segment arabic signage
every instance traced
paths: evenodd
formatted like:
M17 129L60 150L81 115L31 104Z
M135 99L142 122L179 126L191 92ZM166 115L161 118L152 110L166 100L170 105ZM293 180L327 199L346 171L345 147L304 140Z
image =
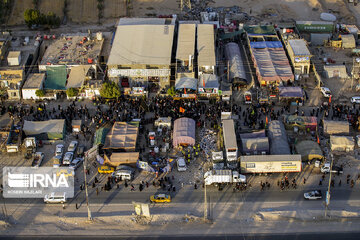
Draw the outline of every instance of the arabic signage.
M143 76L150 77L166 77L170 76L170 69L111 69L108 71L109 77L112 77L127 76L130 77L145 77Z

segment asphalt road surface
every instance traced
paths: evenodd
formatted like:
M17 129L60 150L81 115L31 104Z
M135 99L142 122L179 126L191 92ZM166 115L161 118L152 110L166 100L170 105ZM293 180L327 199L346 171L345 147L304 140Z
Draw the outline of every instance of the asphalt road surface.
M210 202L227 202L231 203L240 202L295 202L306 201L303 197L303 193L313 189L303 190L289 190L281 191L277 188L263 191L253 191L249 190L241 192L233 192L231 187L223 190L224 191L218 191L213 187L208 187L207 195ZM148 202L150 196L156 193L168 193L165 191L152 192L146 191L124 192L120 190L114 189L108 192L102 192L97 196L95 192L90 193L90 203L97 204L129 204L133 201ZM204 198L204 191L203 187L198 189L187 189L176 192L170 192L173 203L190 203L203 202ZM332 188L331 201L360 201L360 191L353 189ZM35 203L44 204L42 199L3 199L7 205L13 205L25 203ZM85 202L85 190L77 193L76 197L70 200L69 204L81 203ZM322 190L324 200L327 187L323 187L321 188L315 188Z

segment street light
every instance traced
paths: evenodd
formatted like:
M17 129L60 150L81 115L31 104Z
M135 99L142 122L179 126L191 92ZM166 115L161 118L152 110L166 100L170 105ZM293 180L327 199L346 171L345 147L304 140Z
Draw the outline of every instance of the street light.
M206 222L208 213L207 200L206 185L205 181L204 184L204 222Z
M333 158L333 155L334 154L330 153L331 162L330 163L330 171L329 178L328 191L326 192L325 207L325 218L327 217L327 213L328 207L330 203L330 195L331 197L330 190L331 186L332 174Z
M88 213L88 220L91 221L92 221L91 211L90 210L88 196L88 192L87 183L86 174L87 176L86 166L88 154L86 154L84 158L84 162L83 166L84 170L84 181L85 187L86 201Z

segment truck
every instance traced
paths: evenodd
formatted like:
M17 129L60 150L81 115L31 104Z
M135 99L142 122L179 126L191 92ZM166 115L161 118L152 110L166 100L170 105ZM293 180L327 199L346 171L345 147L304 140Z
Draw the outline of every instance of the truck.
M223 169L225 164L224 163L224 158L223 153L222 151L218 151L216 152L212 152L212 159L213 169L220 170L218 169Z
M301 172L302 168L302 164L301 155L251 155L247 156L240 156L240 170L242 174L249 173L257 174L266 173L280 173L297 172Z
M321 168L321 173L330 173L330 169L331 165L330 162L326 162ZM331 172L334 173L338 174L342 174L343 173L343 169L342 167L334 166L333 164Z
M227 164L227 167L231 169L235 169L237 167L238 163L238 156L237 158L238 153L238 149L236 136L235 131L234 120L232 119L227 119L222 121L223 134L224 140L224 145Z
M44 158L44 153L40 152L36 152L34 155L32 164L32 168L37 168L41 166L39 165L41 165Z
M246 176L242 175L237 171L227 170L210 170L212 171L207 171L204 175L204 180L206 185L211 185L213 184L217 185L238 183L246 183Z
M35 137L28 137L24 139L24 145L26 149L25 157L26 159L30 159L32 156L34 152L35 154L37 146Z

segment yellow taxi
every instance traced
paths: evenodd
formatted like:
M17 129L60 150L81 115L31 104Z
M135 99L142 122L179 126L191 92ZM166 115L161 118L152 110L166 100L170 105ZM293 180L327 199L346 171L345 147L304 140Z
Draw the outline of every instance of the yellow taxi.
M154 203L169 203L171 202L171 198L170 195L166 194L158 194L150 196L150 201Z
M59 177L62 173L65 177L74 176L75 174L76 173L72 170L67 170L64 169L60 170L56 172L56 176Z
M98 173L102 174L106 174L114 172L116 170L112 167L108 166L100 166L98 169Z

